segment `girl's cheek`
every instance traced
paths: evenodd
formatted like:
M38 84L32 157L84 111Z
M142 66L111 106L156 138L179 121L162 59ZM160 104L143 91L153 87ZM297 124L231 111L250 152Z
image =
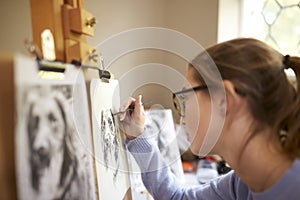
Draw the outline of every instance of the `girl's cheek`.
M188 139L192 142L197 134L199 126L200 113L199 110L198 102L193 99L189 99L186 106L186 114L184 120L185 124L188 134Z

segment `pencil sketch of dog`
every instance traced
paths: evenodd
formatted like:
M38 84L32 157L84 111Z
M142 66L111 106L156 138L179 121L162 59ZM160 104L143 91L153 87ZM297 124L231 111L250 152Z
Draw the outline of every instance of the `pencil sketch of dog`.
M113 115L110 109L107 110L102 110L101 113L101 138L102 148L104 163L104 164L107 170L109 166L112 170L114 170L113 177L114 183L116 180L118 175L120 164L119 152L120 150L120 141L119 136L118 127L115 120Z
M40 88L42 89L30 91L30 96L28 104L27 129L29 149L29 157L30 177L29 177L32 189L36 199L89 199L90 197L88 193L88 182L83 169L80 166L81 161L74 145L74 126L70 118L69 106L67 100L61 92L47 90L44 88Z

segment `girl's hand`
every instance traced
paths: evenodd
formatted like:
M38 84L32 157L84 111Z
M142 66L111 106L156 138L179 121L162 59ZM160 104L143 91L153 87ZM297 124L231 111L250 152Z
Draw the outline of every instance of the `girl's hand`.
M142 100L141 102L142 96L140 95L135 99L131 97L121 106L120 111L122 112L129 108L133 108L133 110L130 110L126 112L119 114L120 126L121 130L124 131L128 139L134 139L138 136L144 132L145 120L144 112L144 108L142 105Z

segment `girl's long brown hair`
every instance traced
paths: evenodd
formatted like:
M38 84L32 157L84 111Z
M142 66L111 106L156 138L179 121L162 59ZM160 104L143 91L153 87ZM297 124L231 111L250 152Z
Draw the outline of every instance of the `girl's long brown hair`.
M258 40L249 38L238 38L212 46L206 50L209 55L216 65L220 73L223 80L229 80L233 82L236 92L246 98L252 115L256 121L254 133L267 127L272 129L275 137L281 142L283 150L286 154L293 158L300 157L300 64L300 58L291 56L286 57L266 44ZM192 61L191 66L195 67L201 74L195 74L195 78L203 83L203 76L205 76L206 84L208 79L211 85L217 82L209 72L201 71L201 63L204 56L200 54ZM285 68L290 68L295 72L296 78L296 86L292 85L284 71Z

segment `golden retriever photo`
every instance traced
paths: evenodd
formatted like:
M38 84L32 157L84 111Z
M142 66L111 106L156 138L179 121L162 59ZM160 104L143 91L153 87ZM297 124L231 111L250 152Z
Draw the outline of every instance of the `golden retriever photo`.
M25 104L27 108L24 116L27 142L28 148L28 179L29 187L31 191L25 199L70 199L75 200L90 199L94 199L94 194L91 193L92 184L90 180L91 172L86 162L88 156L83 150L80 143L76 139L76 131L72 117L70 104L72 101L72 86L68 85L64 85L55 87L45 86L28 88L26 92L26 100Z

